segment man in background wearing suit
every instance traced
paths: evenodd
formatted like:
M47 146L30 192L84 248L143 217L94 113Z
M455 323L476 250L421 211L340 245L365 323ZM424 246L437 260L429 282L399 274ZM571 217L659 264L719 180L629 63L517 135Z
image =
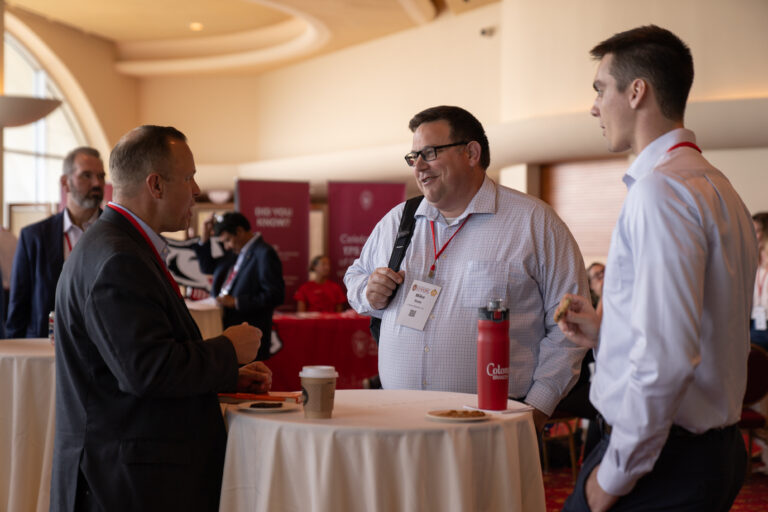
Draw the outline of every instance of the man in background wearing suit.
M98 150L88 147L80 147L71 151L63 160L63 173L59 181L66 194L66 207L62 212L22 229L16 249L11 280L6 329L6 337L11 338L35 338L48 336L48 315L54 309L55 289L63 264L82 235L98 219L105 186L105 172Z
M51 491L51 511L217 511L225 452L226 432L216 393L222 391L264 392L271 385L271 373L261 361L237 367L254 359L261 339L258 329L248 325L232 326L215 338L203 340L162 257L168 246L159 233L187 229L198 188L195 180L195 162L183 134L172 127L142 126L123 136L109 156L115 197L96 224L85 234L63 268L56 295L56 424Z
M246 322L260 329L263 334L263 342L256 359L263 360L270 358L270 342L273 310L284 302L285 287L282 272L282 266L276 251L257 233L253 233L249 222L245 216L238 212L227 212L215 225L212 218L205 223L201 237L201 244L195 248L201 271L207 274L213 274L212 294L223 308L223 323L224 327ZM213 258L211 253L210 238L212 233L217 236L227 252L221 258Z

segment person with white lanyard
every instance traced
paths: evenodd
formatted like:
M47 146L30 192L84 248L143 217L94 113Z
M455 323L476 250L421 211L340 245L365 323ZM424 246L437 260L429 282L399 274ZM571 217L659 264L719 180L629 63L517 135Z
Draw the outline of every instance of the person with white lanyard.
M271 357L270 343L273 311L284 302L285 292L282 265L277 252L258 232L253 232L249 221L241 212L227 212L214 223L213 218L207 220L202 231L201 244L194 246L200 269L203 273L213 274L211 292L222 308L222 320L224 328L246 322L260 329L264 340L257 356L260 361ZM211 235L216 236L226 252L221 257L214 257L211 251Z
M645 26L614 35L591 50L592 56L600 61L593 85L598 94L590 113L598 118L611 152L630 150L637 155L623 179L629 189L611 240L605 275L602 320L586 299L567 294L560 305L571 304L559 324L568 339L596 350L596 369L589 397L600 414L603 438L583 464L574 492L565 503L564 511L644 510L728 511L741 486L745 475L746 451L738 426L746 383L746 364L750 346L748 326L757 261L756 240L749 212L725 176L705 160L692 132L684 128L683 117L687 97L693 78L693 63L689 48L674 34L655 26Z

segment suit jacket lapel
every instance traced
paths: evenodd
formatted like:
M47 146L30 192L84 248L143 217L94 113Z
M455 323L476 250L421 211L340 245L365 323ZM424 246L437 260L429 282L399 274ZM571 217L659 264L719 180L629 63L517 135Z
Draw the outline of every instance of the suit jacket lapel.
M230 291L234 290L237 285L240 278L242 274L247 274L246 269L252 262L252 261L256 247L260 240L254 240L253 242L243 256L243 259L237 274L234 279L230 287Z
M132 224L119 213L108 207L103 213L100 219L114 224L118 226L136 242L143 254L153 262L154 267L160 275L162 281L167 286L168 290L176 296L176 291L168 281L165 275L165 271L155 256L153 249Z

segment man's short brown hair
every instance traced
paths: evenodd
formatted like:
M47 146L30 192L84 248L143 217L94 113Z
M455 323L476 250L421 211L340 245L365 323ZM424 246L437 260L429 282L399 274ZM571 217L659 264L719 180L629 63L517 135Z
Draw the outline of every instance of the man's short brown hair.
M445 120L451 128L451 135L453 142L466 141L476 141L481 145L480 165L483 170L487 169L490 163L489 143L482 124L469 112L459 107L453 106L436 106L422 111L415 115L409 122L409 128L413 133L423 123Z
M617 87L620 92L625 90L629 83L638 78L644 79L652 85L662 114L669 119L675 121L682 121L688 96L694 77L693 61L689 47L672 32L654 25L647 25L616 34L595 46L590 52L594 59L599 60L610 53L613 57L610 73L617 80Z
M112 150L109 163L112 182L116 190L128 195L133 195L148 176L154 172L166 179L170 178L170 170L171 150L169 142L175 139L186 143L186 136L174 127L166 127L151 125L144 125L132 130L122 137Z

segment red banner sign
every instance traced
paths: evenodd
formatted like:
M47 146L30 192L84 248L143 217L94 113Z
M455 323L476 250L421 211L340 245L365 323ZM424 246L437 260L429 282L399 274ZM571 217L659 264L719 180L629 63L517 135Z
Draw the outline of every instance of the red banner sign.
M307 263L309 259L309 184L305 182L286 182L247 180L238 179L235 188L235 200L236 210L244 214L251 224L253 232L260 232L265 241L275 248L281 260L286 288L285 293L286 298L283 309L295 310L293 295L300 285L308 280Z
M331 261L331 278L340 284L347 269L359 255L365 242L378 221L392 208L405 200L406 187L404 183L372 183L328 182L328 193L329 257Z
M276 336L280 341L281 350L275 353L266 363L273 372L272 391L293 391L301 389L299 373L304 365L333 365L338 372L337 389L354 389L363 387L363 379L369 378L378 374L377 346L370 334L369 327L370 317L346 313L312 313L303 315L285 314L275 314L273 318L273 340Z

